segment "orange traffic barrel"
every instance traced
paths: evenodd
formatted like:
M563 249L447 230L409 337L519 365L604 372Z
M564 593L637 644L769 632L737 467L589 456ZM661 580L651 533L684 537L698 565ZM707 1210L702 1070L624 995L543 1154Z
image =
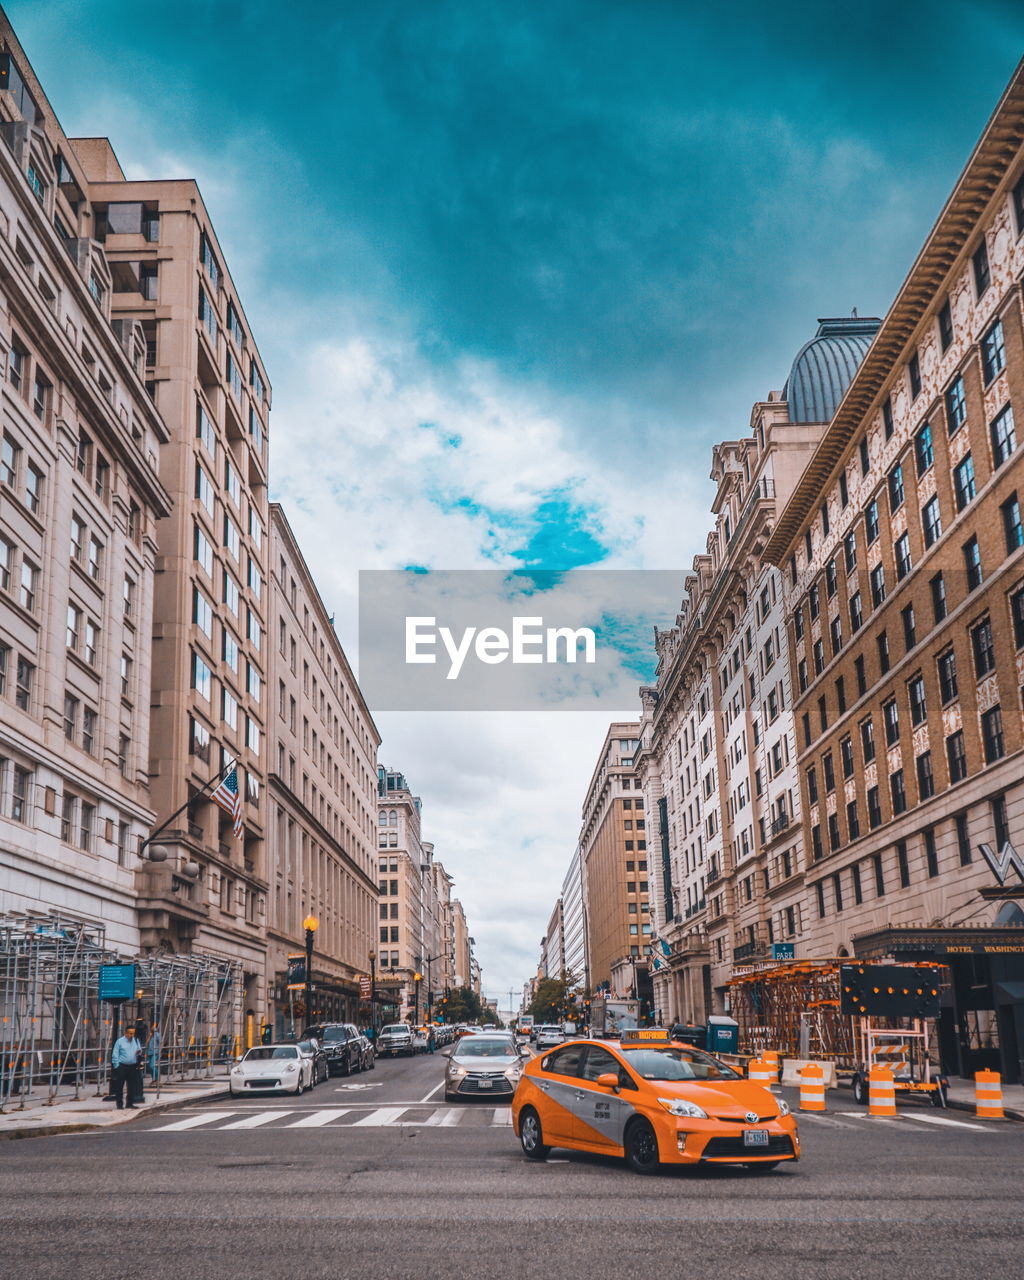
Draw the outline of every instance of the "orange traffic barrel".
M770 1087L775 1077L771 1064L761 1059L752 1059L748 1065L748 1080L762 1084L766 1087Z
M976 1108L976 1116L980 1118L1004 1118L1004 1113L1000 1073L986 1070L975 1072Z
M882 1117L892 1117L897 1115L895 1101L895 1088L893 1075L890 1069L884 1066L874 1066L869 1073L869 1116Z
M811 1063L800 1070L799 1074L801 1078L800 1084L799 1107L800 1111L826 1111L826 1103L824 1069L817 1064Z
M777 1084L779 1079L779 1056L778 1052L769 1050L764 1052L762 1056L764 1062L772 1070L772 1084Z

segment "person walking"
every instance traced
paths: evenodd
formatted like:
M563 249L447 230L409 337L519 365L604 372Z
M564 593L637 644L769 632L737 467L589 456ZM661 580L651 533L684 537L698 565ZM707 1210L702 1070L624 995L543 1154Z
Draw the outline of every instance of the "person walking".
M142 1059L143 1049L135 1034L135 1027L132 1025L125 1028L125 1033L115 1043L112 1056L112 1075L111 1090L117 1109L124 1109L125 1105L123 1098L126 1084L128 1088L127 1109L134 1109L136 1096L141 1093L141 1080L136 1087L135 1077L139 1074L138 1068Z
M145 1047L146 1061L149 1078L152 1083L157 1083L159 1076L161 1037L158 1029L155 1025Z
M428 1027L427 1044L427 1052L431 1054L435 1053L436 1042L435 1031L432 1025Z

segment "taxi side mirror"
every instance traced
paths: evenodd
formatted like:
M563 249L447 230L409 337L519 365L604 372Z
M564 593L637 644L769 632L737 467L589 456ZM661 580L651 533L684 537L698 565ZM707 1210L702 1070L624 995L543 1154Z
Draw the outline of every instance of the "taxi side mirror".
M598 1076L596 1080L596 1084L602 1087L616 1089L619 1087L619 1078L617 1073L607 1072Z

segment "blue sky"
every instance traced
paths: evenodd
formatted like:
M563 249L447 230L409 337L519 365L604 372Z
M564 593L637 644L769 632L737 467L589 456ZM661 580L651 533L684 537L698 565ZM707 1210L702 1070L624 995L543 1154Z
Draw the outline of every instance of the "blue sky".
M706 536L711 444L745 432L751 403L783 384L791 359L824 314L883 314L1024 48L1024 9L1013 3L732 4L727 22L711 5L647 2L353 4L14 2L8 13L68 133L108 135L131 175L197 176L274 384L273 491L287 506L347 646L355 642L355 571L406 566L684 567ZM484 964L496 989L526 977L575 836L580 801L601 739L601 724L571 717L539 729L525 718L498 725L383 723L386 756L422 790L427 828L464 891ZM509 905L491 871L509 851L528 858L535 884ZM487 830L500 813L501 847Z

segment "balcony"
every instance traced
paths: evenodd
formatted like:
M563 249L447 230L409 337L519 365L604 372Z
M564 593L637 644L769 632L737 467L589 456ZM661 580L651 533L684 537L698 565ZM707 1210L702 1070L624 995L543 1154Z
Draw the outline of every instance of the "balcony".
M783 812L773 820L770 826L770 837L773 838L778 835L787 830L791 824L791 816L787 813Z
M736 945L733 950L733 962L740 962L768 958L768 943L761 941L755 941Z
M716 862L712 861L709 865L706 877L706 890L709 890L723 879L723 873L721 868Z

